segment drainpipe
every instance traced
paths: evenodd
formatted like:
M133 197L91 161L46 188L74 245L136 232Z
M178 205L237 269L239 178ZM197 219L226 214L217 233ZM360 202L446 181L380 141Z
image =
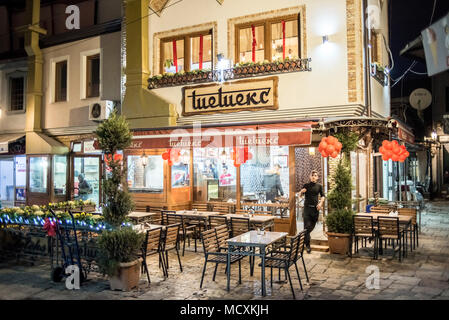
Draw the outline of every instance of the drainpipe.
M371 83L369 59L369 55L368 44L369 38L368 33L369 31L366 24L367 0L363 0L363 16L362 20L363 30L363 46L365 67L364 69L365 81L364 86L365 84L365 105L368 118L371 117Z

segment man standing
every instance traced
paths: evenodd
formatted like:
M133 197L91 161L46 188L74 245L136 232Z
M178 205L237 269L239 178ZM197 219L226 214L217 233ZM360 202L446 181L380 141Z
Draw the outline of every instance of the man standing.
M78 185L78 190L79 195L82 200L86 200L88 199L88 195L92 193L93 192L92 188L89 183L85 179L83 174L79 174L78 177L79 184Z
M318 219L319 213L323 205L325 198L322 185L317 183L318 179L318 173L316 170L312 170L310 174L310 182L304 185L300 192L300 196L305 193L304 210L304 229L307 230L305 238L305 244L307 252L309 253L311 252L310 243L310 234L313 230L315 226ZM318 195L322 196L318 202Z

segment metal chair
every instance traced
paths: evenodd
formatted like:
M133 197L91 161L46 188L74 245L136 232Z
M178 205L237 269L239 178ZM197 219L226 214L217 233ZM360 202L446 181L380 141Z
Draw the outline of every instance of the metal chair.
M404 230L400 228L399 223L399 217L377 217L378 232L378 236L379 246L378 244L379 251L382 250L382 240L385 240L385 248L387 245L387 240L392 241L393 249L395 248L395 240L398 245L399 251L398 249L399 255L399 261L402 261L403 252L405 247L405 234Z
M227 241L225 241L229 239L229 229L227 224L224 224L220 225L215 228L216 234L217 239L220 251L223 250L227 250L228 248Z
M185 249L185 243L187 238L189 239L188 243L190 248L190 239L193 238L194 240L195 248L195 252L197 252L197 239L195 236L196 230L196 226L194 225L187 225L187 224L183 216L181 215L169 213L170 214L166 214L166 217L167 225L175 224L179 223L180 225L180 235L183 242L183 249L182 254L184 257Z
M228 225L228 221L226 216L219 216L213 215L215 216L209 216L208 223L209 230L210 229L212 229L218 226L223 225Z
M165 256L166 275L168 278L168 270L169 266L168 255L168 251L172 250L176 250L177 255L180 269L181 273L183 271L181 262L178 248L179 242L179 233L181 226L180 224L175 224L171 225L167 225L164 235L164 239L162 249L162 254L163 258L165 253Z
M353 234L355 242L355 253L359 252L358 247L358 241L360 237L362 240L362 247L363 245L363 240L365 240L365 246L367 239L374 240L374 249L373 258L376 259L377 257L377 234L375 229L374 224L373 216L369 216L353 215Z
M304 261L302 255L304 248L305 237L306 231L304 230L295 236L290 238L288 243L284 250L274 250L269 252L269 256L265 257L265 267L270 267L270 282L271 288L273 283L273 268L284 269L289 281L293 297L295 300L295 295L294 290L289 271L289 269L293 264L295 267L300 285L301 291L303 291L302 283L301 280L296 262L301 257L308 282L308 277ZM297 255L301 252L300 256ZM263 264L259 264L260 267Z
M151 230L147 230L144 243L142 247L142 259L143 259L142 263L143 269L142 267L142 272L146 272L149 284L150 282L151 284L149 272L146 259L150 256L157 254L159 255L159 267L162 266L164 277L167 276L166 272L165 263L162 255L163 249L163 243L164 241L162 228L158 228Z
M225 252L220 252L219 243L217 239L217 234L215 229L208 229L210 230L202 231L201 235L205 257L205 261L204 263L200 285L200 288L202 288L203 281L208 261L216 264L212 280L215 281L218 264L228 264L228 254ZM239 263L239 284L241 284L241 261L244 256L234 255L230 255L230 264L237 262Z
M231 225L231 229L232 237L235 237L239 235L247 232L250 231L250 220L249 218L231 217L230 223Z
M406 229L406 232L409 232L411 237L410 239L411 244L410 245L411 250L416 248L419 244L419 227L417 221L417 209L415 208L399 208L398 211L399 215L409 216L413 217L412 218L410 229Z

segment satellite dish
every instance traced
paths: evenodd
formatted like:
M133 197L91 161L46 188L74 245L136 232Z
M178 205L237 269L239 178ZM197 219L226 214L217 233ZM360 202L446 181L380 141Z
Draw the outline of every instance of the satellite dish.
M432 96L430 92L426 89L422 88L418 88L413 91L410 95L409 100L411 106L415 109L419 111L421 111L425 109L431 105L432 101Z

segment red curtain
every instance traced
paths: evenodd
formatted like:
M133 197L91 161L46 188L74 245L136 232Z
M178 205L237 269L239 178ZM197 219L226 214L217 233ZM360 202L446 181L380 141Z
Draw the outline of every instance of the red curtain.
M283 40L282 38L283 42L283 60L285 60L285 22L286 21L282 20L282 34Z
M178 72L178 68L177 55L177 49L176 40L173 40L173 57L174 63L176 70L176 72Z
M253 25L251 25L252 31L252 60L254 63L256 59L255 56L256 46L257 42L256 44L255 30L255 26Z
M199 69L202 70L203 66L203 35L200 35L200 39L199 52Z

